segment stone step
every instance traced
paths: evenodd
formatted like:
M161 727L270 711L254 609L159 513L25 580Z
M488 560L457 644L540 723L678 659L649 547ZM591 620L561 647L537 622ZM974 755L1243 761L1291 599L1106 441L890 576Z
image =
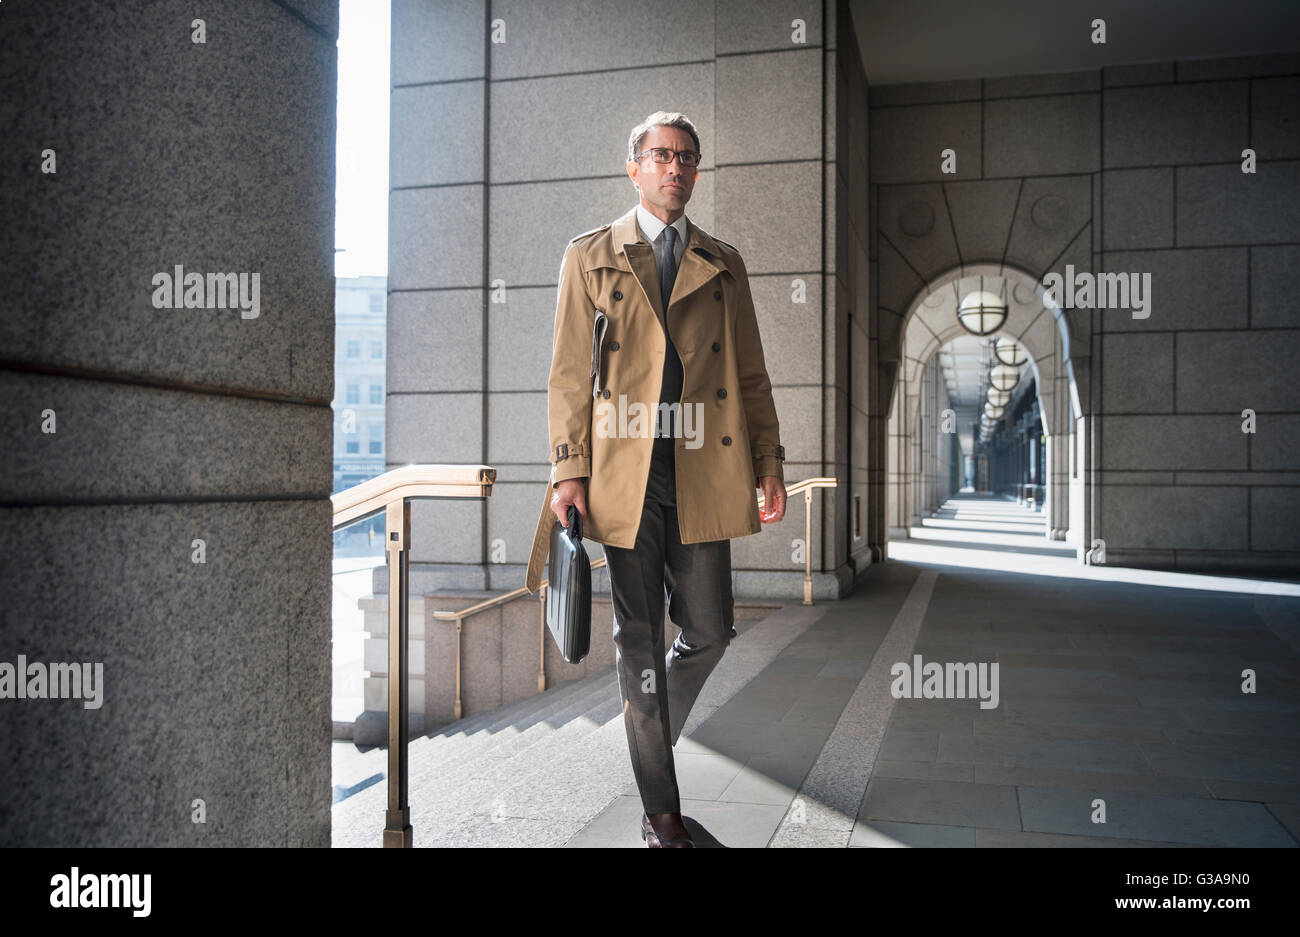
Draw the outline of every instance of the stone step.
M502 707L469 716L443 726L423 737L429 739L467 738L482 730L507 723L512 719L552 705L558 699L570 697L575 693L586 692L583 688L596 681L602 680L608 671L604 671L550 687L544 691L507 704Z
M503 783L477 776L509 760L513 767L506 769L511 784L554 759L572 740L599 728L598 720L607 722L622 712L613 670L604 675L607 682L594 693L583 694L580 704L570 701L553 713L544 713L536 723L521 732L509 733L508 742L468 753L452 752L453 764L412 747L408 772L413 826L418 815L421 828L454 827L463 818L467 808L493 809L493 791ZM382 815L387 798L386 785L375 784L334 807L335 845L372 845L373 827ZM553 728L546 719L558 723L563 712L566 721ZM458 739L452 749L468 744L466 739ZM358 842L360 826L368 829ZM435 845L425 839L420 845Z
M588 732L565 727L484 771L480 770L412 809L412 823L423 846L489 846L560 845L602 812L610 802L624 792L633 779L615 680L611 682L611 702L587 716L597 725ZM791 626L816 620L826 610L793 606L779 610L747 633L750 647L734 649L709 682L716 683L700 700L710 699L713 709L749 681L803 627ZM761 660L745 661L757 652Z
M612 669L487 714L481 714L412 745L410 766L411 820L419 846L562 845L633 782L616 676ZM691 721L705 717L731 696L825 609L787 606L747 628L707 685ZM387 793L383 785L373 785L334 807L335 845L377 845Z
M451 779L473 776L487 765L496 763L527 749L544 736L581 721L581 717L613 699L621 707L617 694L616 677L611 669L603 683L596 683L587 688L587 692L572 698L553 700L550 705L491 732L480 732L476 737L463 739L445 751L434 753L424 750L420 753L420 767L429 769L429 774ZM414 750L411 756L412 784L415 777L416 756Z
M508 847L519 846L559 846L602 813L612 801L625 792L634 781L622 719L616 716L592 732L573 740L544 761L534 762L532 769L506 786L488 792L469 786L459 798L455 811L438 808L418 817L421 843L431 846ZM501 804L499 812L494 813L495 804Z
M623 770L613 788L615 792L628 782L630 771L621 716L622 706L611 675L611 697L560 726L540 731L538 726L519 736L517 749L503 746L451 777L431 778L412 770L412 786L420 784L421 803L412 805L412 823L424 831L441 831L453 837L471 816L479 817L479 823L493 824L495 816L520 816L523 808L534 813L539 809L563 810L555 801L569 801L572 794L582 797L581 803L570 802L569 809L603 809L610 798L596 801L574 788L598 779L603 790L610 787L608 776L616 767ZM591 761L591 754L603 748L609 765ZM611 734L615 744L595 744L593 736ZM537 800L543 807L531 806Z
M593 686L604 682L613 671L607 671L564 683L538 694L516 701L501 708L474 715L444 726L432 733L412 738L407 748L412 763L417 756L437 761L446 758L458 759L481 746L490 743L497 734L511 726L529 726L558 707L563 709L592 691ZM383 773L387 771L388 757L387 745L370 749L351 761L353 765L364 764L370 773Z

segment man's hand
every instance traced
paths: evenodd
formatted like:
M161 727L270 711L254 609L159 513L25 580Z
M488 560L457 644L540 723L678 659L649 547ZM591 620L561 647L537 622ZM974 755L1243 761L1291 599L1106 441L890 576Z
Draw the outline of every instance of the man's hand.
M775 523L781 521L784 516L787 496L784 484L780 477L770 475L756 476L756 487L761 490L764 500L764 505L760 513L761 523Z
M562 526L568 527L568 508L570 504L576 506L582 518L584 529L587 521L587 514L585 500L586 477L561 481L554 486L550 506Z

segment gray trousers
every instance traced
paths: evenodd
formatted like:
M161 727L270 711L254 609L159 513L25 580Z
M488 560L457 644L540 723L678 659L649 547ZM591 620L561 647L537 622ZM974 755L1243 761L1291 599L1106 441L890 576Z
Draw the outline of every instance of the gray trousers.
M680 799L672 751L693 704L734 634L734 605L732 593L730 539L682 545L677 518L673 457L670 448L666 455L660 449L652 459L643 511L635 544L631 549L604 546L612 593L617 674L631 762L646 814L680 812ZM665 656L665 589L669 617L682 631Z

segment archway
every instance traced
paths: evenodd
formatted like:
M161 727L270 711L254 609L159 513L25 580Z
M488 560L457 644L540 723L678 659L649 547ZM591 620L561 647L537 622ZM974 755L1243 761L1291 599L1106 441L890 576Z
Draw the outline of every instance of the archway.
M1084 441L1085 425L1071 353L1070 321L1037 279L1021 269L1002 264L965 264L940 273L910 301L902 326L901 368L890 401L887 458L886 528L889 537L898 538L941 505L943 438L962 431L952 423L971 425L971 414L963 422L951 408L937 406L947 385L936 357L942 347L970 333L958 322L956 311L962 297L980 288L1004 296L1009 310L1005 322L987 338L1011 337L1027 351L1041 415L1046 459L1044 516L1046 538L1071 542L1080 563L1085 560L1087 537L1085 510L1090 490Z

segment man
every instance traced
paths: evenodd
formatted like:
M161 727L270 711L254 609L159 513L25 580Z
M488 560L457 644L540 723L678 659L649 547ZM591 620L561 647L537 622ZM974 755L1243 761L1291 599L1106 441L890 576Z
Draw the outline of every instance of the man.
M734 247L707 234L684 215L699 175L700 141L694 125L682 114L659 111L631 131L626 169L640 200L623 218L572 239L561 264L548 395L551 478L530 557L526 587L537 590L554 522L566 523L570 504L583 516L583 537L604 544L613 600L616 668L632 765L644 807L641 833L650 847L693 847L682 818L672 750L695 699L735 633L729 539L761 530L755 487L764 493L763 524L782 520L786 501L778 423L744 263ZM665 658L663 623L666 587L669 615L682 632Z

